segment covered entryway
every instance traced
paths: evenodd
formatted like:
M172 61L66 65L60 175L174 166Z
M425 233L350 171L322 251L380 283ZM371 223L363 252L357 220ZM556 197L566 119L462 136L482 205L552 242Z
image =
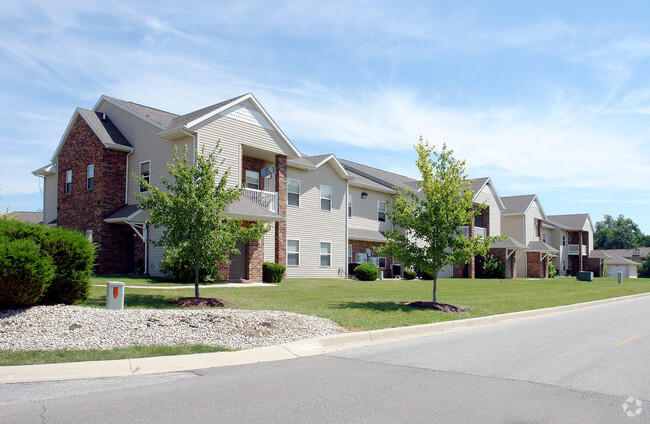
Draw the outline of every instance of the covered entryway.
M236 246L240 253L239 255L232 253L230 255L230 260L231 262L229 270L229 279L234 280L248 280L248 247L246 243L237 243Z

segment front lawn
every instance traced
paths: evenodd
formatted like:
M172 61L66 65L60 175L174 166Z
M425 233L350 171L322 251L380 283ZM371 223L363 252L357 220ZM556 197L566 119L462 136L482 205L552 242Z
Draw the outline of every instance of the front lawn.
M438 301L455 305L465 309L467 313L460 315L451 315L436 311L412 309L404 304L414 301L431 299L432 281L387 280L367 282L333 279L290 279L274 287L251 287L231 288L227 287L201 288L200 293L202 297L217 297L233 303L233 308L244 309L262 309L288 311L327 318L352 329L365 330L412 325L457 319L461 319L563 305L639 293L650 292L650 279L628 279L619 285L614 278L597 278L593 283L579 282L574 277L559 277L548 280L492 280L440 279L438 289ZM125 297L125 308L172 308L169 302L179 298L194 296L193 285L173 290L142 289L127 286L142 285L157 286L162 283L143 277L95 277L92 284L105 284L106 280L117 280L126 282ZM83 305L97 307L105 307L105 287L93 287L89 298Z

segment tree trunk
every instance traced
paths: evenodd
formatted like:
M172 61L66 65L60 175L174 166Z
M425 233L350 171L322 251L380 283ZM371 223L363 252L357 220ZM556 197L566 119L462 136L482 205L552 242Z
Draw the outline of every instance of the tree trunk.
M197 298L201 297L199 295L199 265L198 261L196 262L195 263L195 271L194 275L195 291L195 297Z
M437 281L438 277L437 272L434 274L433 293L433 302L436 303L437 301Z

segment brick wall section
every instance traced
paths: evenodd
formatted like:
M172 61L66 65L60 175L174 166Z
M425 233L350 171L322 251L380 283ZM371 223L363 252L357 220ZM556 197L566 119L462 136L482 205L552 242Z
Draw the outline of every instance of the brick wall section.
M505 258L507 254L506 249L490 249L488 253L489 254L494 256L501 261L505 262L506 266L506 271L505 278L510 279L517 278L517 264L516 253L512 253L508 259Z
M600 259L592 258L586 258L584 264L584 270L587 271L593 272L595 277L602 277L603 275L603 265L600 264Z
M93 230L93 241L97 244L96 273L125 273L131 271L127 262L127 237L132 237L133 232L129 226L104 223L104 218L124 205L126 178L126 161L127 153L106 149L103 144L81 116L78 116L58 155L58 182L57 193L58 199L57 222L59 226L80 231L85 234L86 230ZM87 190L87 166L94 164L94 189ZM64 194L66 170L73 170L71 194ZM136 249L136 262L144 257L144 249ZM139 243L132 245L137 247L142 242L138 239Z
M242 169L241 181L243 185L246 179L246 170L255 171L259 173L265 166L263 160L246 156L242 156L242 165L241 169ZM259 179L259 189L264 190L265 179L260 176Z
M527 273L529 278L548 278L548 258L544 258L541 262L540 260L540 252L527 252Z
M384 246L385 243L379 242L368 241L354 240L349 240L349 243L352 247L352 261L355 262L356 253L366 253L366 249L370 248L374 254L371 256L378 256L375 249L380 246ZM379 268L380 271L384 271L384 278L392 278L392 271L393 257L386 257L386 268Z
M263 273L264 251L264 239L260 238L259 240L250 241L247 246L248 256L247 258L248 262L248 280L254 282L262 282ZM246 227L251 224L251 222L243 222Z
M282 217L286 218L287 198L287 157L283 155L276 155L276 165L275 190L278 194L278 215ZM275 262L286 267L286 220L275 222Z

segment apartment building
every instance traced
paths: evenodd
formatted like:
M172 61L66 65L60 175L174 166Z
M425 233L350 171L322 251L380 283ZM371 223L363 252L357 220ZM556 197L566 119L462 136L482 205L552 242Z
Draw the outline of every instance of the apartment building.
M133 177L140 176L156 187L161 187L161 178L169 178L167 164L173 161L174 151L186 154L190 162L219 149L220 173L229 171L228 185L242 187L242 199L228 206L227 215L241 219L244 226L251 222L264 222L270 229L261 239L237 246L242 254L231 256L231 265L219 267L222 275L229 280L258 281L262 279L262 261L275 262L287 266L286 277L346 277L349 263L374 262L387 277L400 276L403 269L393 258L380 256L376 249L386 242L385 233L395 228L386 213L399 189L418 190L418 180L329 155L308 156L302 154L282 131L252 94L248 93L183 115L176 114L108 96L102 96L92 109L76 108L50 162L32 173L44 180L43 222L81 231L97 245L97 274L137 272L160 276L158 266L164 254L163 248L152 243L161 237L163 230L147 226L147 212L139 209L135 193L146 194ZM552 260L562 267L562 258L567 257L566 272L590 266L589 254L593 245L593 229L560 215L547 217L535 195L500 197L490 178L478 178L470 182L475 204L487 205L482 213L461 229L469 237L507 235L492 245L490 252L507 263L507 278L522 276L545 277L548 261ZM441 271L441 277L481 277L483 258L476 257L467 264L455 264ZM579 247L580 255L573 257L575 245L586 246L586 253ZM565 243L566 249L552 247Z

